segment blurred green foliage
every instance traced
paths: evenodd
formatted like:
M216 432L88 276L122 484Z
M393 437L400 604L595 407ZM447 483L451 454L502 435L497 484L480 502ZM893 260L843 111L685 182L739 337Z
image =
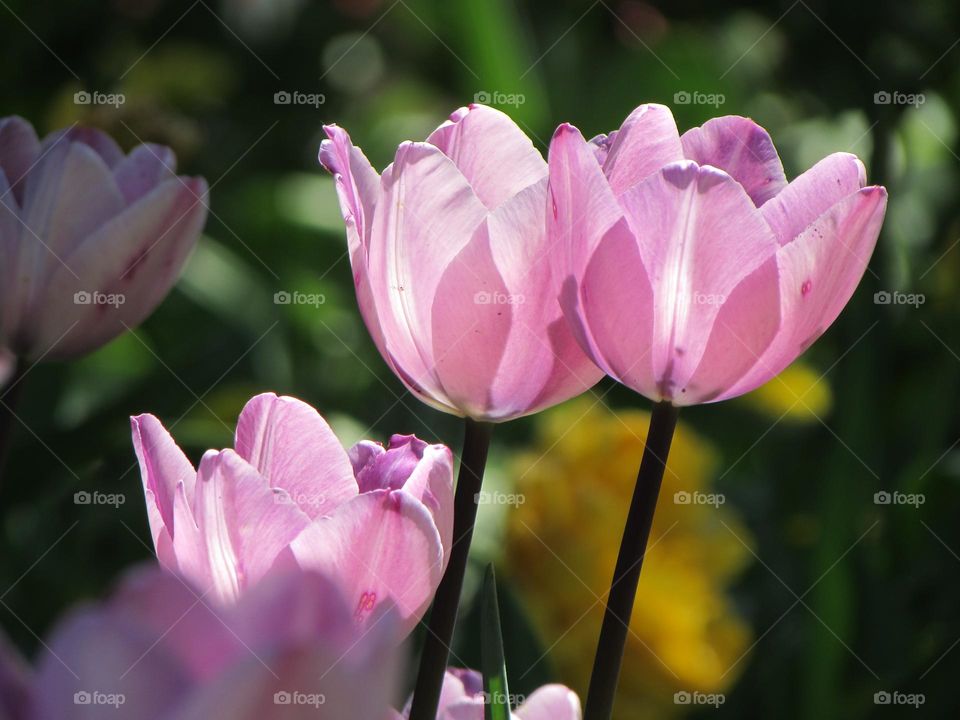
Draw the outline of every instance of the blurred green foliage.
M760 559L738 585L736 598L758 637L741 680L715 717L864 718L880 714L872 695L881 690L926 693L922 717L954 717L960 704L953 679L960 670L960 527L956 520L960 486L960 387L960 199L960 5L949 0L861 3L777 0L736 3L544 0L337 0L323 3L259 0L80 0L49 7L26 0L6 0L0 8L0 40L9 63L0 80L5 114L23 114L43 132L77 121L105 127L127 148L145 139L173 145L185 173L205 175L212 185L212 211L204 237L174 293L140 329L72 365L43 365L30 370L10 465L0 496L0 624L28 652L67 606L101 594L127 565L150 557L150 543L126 417L147 410L161 417L194 461L205 448L229 445L233 421L249 395L267 389L296 395L318 406L347 440L408 432L458 447L459 424L413 400L380 360L357 313L334 187L315 162L323 121L344 125L378 168L388 164L398 141L422 138L453 109L475 99L514 100L504 107L544 149L557 122L572 121L588 135L613 129L634 106L648 100L670 104L682 129L727 112L752 116L771 131L791 178L830 151L849 150L866 160L871 180L890 187L890 209L878 251L849 309L806 357L833 387L834 411L817 423L783 425L738 403L694 408L683 417L719 447L727 467L721 487L749 524ZM503 606L510 674L541 654L506 584ZM498 428L493 461L529 441L529 420ZM120 108L76 106L71 98L78 89L123 92L127 101ZM466 608L458 656L478 666L476 615ZM874 505L874 492L894 489L926 495L922 507ZM127 497L119 508L74 505L74 492L94 489ZM924 293L920 308L873 304L877 290ZM643 406L646 401L603 382L597 391L612 408ZM324 94L323 105L276 105L277 91ZM318 306L274 304L276 291L323 294ZM922 105L876 104L875 92L924 93ZM680 92L724 97L722 105L682 104ZM511 678L511 689L521 694L549 673ZM478 538L477 556L495 556L498 542Z

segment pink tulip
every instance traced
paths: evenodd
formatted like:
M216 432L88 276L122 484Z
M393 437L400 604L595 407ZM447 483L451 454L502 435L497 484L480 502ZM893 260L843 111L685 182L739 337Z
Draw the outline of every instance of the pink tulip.
M385 720L390 717L389 703L397 683L396 617L389 611L363 632L352 622L352 612L333 583L317 573L276 574L227 609L210 604L201 591L181 579L151 567L132 572L109 601L75 610L59 623L40 653L35 676L26 682L30 708L22 701L11 720L98 720L105 718L148 720L208 720L212 718L298 720L322 717L331 720Z
M875 246L886 208L886 190L877 186L865 187L865 168L853 154L834 153L788 184L768 132L747 118L731 116L717 118L680 136L668 108L647 104L632 112L618 132L585 141L576 127L560 125L549 148L550 182L549 234L558 251L553 254L564 315L583 350L611 376L649 398L680 406L722 400L750 391L782 371L829 327L854 292Z
M548 166L524 133L503 113L478 104L458 110L423 142L401 143L394 162L379 177L359 148L353 146L347 132L336 126L325 127L328 137L321 146L320 161L334 175L346 229L360 312L383 358L406 386L425 402L444 411L478 420L501 421L538 411L585 391L602 375L578 347L561 316L552 284L545 219Z
M101 131L76 127L52 133L40 142L30 124L18 117L0 118L0 345L25 358L63 359L89 352L144 320L168 293L205 223L207 183L201 178L184 178L175 175L175 158L169 148L148 144L138 146L125 156L115 142Z
M481 675L475 671L462 669L450 669L445 673L436 720L483 720L485 706L491 698L485 693ZM541 687L525 699L519 699L519 707L510 715L516 720L581 720L580 701L575 693L562 685L551 684ZM410 714L409 705L402 716L398 714L397 719L402 720ZM507 698L514 701L518 698Z
M333 578L353 606L356 623L366 626L385 604L395 605L408 633L427 609L443 573L452 541L452 455L444 445L428 445L413 436L392 436L388 449L364 440L347 453L325 421L312 407L296 399L267 393L251 398L241 413L236 430L235 449L206 451L196 471L155 416L145 414L132 418L133 441L140 465L152 535L161 565L184 576L223 605L232 603L272 571L295 567L321 571Z
M0 632L0 720L27 720L27 715L29 703L31 676L27 664L3 635Z

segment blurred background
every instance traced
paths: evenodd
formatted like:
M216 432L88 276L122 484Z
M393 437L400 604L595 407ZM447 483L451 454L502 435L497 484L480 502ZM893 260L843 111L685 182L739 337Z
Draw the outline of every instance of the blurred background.
M211 185L211 218L176 290L143 326L79 362L37 366L27 377L0 506L0 626L29 654L67 606L102 595L127 567L152 555L127 416L145 411L159 415L194 462L206 448L230 446L235 419L246 398L265 389L295 395L320 408L346 443L404 432L460 448L460 423L412 399L378 356L357 311L333 183L315 161L324 121L344 125L378 168L386 166L400 140L423 138L457 107L477 100L499 108L518 121L544 153L555 124L568 120L590 135L611 130L640 102L666 103L683 131L717 114L749 115L772 132L790 179L833 150L856 152L867 164L870 180L890 188L890 207L877 252L851 304L822 339L785 374L746 398L683 412L630 631L618 719L681 717L870 718L907 712L883 706L893 693L922 694L924 702L910 717L957 717L960 664L960 289L960 5L950 0L859 3L795 0L724 3L623 0L340 0L318 3L305 0L77 0L51 8L26 0L0 0L0 43L8 60L0 79L3 114L22 114L42 133L76 122L102 127L127 148L148 140L174 147L183 173L206 176ZM478 626L471 599L482 563L493 559L500 570L511 691L523 695L545 681L565 681L584 696L599 622L646 428L648 401L607 381L555 411L499 426L454 661L478 666ZM118 493L115 505L78 505L76 492ZM277 304L275 293L314 298L299 304Z

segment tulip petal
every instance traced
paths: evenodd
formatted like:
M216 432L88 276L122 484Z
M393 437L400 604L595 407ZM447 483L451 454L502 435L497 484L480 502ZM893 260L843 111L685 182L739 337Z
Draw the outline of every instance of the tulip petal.
M885 213L887 194L883 187L866 187L843 199L822 215L794 240L781 248L777 254L780 280L781 328L774 341L747 375L732 388L716 399L727 399L752 390L777 375L807 348L832 324L852 295L864 273L878 237Z
M9 242L19 244L17 248L8 247L5 255L15 257L15 289L4 302L8 326L5 331L13 350L19 354L38 357L62 336L84 306L75 305L73 293L84 288L78 288L50 297L51 277L63 272L74 282L81 274L70 260L72 253L86 237L123 209L123 198L116 186L109 168L95 151L84 143L71 143L62 135L61 140L46 149L25 180L23 207L17 227L18 240L11 237Z
M656 104L646 104L638 107L628 116L609 145L602 169L614 193L618 195L656 172L664 165L684 159L683 150L675 121L668 107Z
M9 347L13 346L17 329L20 309L26 299L22 290L30 290L29 286L21 289L22 280L18 282L19 276L19 256L24 250L21 241L21 227L20 210L4 173L0 168L0 288L3 288L3 301L0 305L0 343Z
M335 125L323 126L328 138L322 142L319 157L320 162L334 177L340 206L346 227L347 241L357 298L361 314L375 344L388 364L393 368L393 361L386 348L370 284L368 246L374 215L380 192L380 178L361 150L352 144L350 137L343 129Z
M699 366L674 401L677 406L693 405L712 401L737 382L755 365L762 354L773 342L780 327L779 273L775 256L771 256L741 282L722 300Z
M143 720L161 720L186 697L193 684L186 672L158 641L155 633L101 609L86 609L72 614L60 624L40 655L35 686L43 690L34 694L33 720L102 720L105 716Z
M113 172L116 183L123 195L127 204L131 204L145 195L156 187L162 182L175 176L176 168L176 159L172 150L164 146L148 143L136 147L122 160L118 163Z
M485 704L483 694L483 680L481 674L470 669L448 668L444 675L438 706L438 720L476 720L483 717ZM404 715L409 716L410 709L409 702Z
M191 678L206 682L219 674L229 663L248 654L252 645L243 643L234 628L229 627L211 598L205 596L185 580L172 574L158 572L152 567L135 568L124 579L105 608L115 618L122 618L143 632L186 669Z
M471 240L447 266L436 288L431 315L432 357L437 378L451 404L471 417L488 419L488 410L493 404L491 393L492 386L501 376L500 366L511 331L515 309L509 301L509 290L495 262L488 225L483 223Z
M48 359L67 357L98 346L129 328L138 325L168 293L196 240L206 218L206 182L201 179L174 179L165 182L109 221L85 240L65 261L68 267L56 266L45 293L47 317L32 345L32 355L37 356L49 350ZM79 304L73 301L77 292L96 293L123 299L115 304Z
M823 159L792 182L770 202L763 206L762 215L782 245L786 245L843 198L856 192L866 184L866 173L863 164L856 156L849 153L835 153Z
M618 133L616 130L608 134L600 134L593 137L587 142L591 150L593 151L598 163L603 166L609 153L610 148L615 140Z
M0 717L4 720L28 720L30 670L27 664L2 632L0 632Z
M68 262L69 256L89 234L100 227L124 208L124 198L117 187L110 169L99 154L85 143L61 141L44 155L27 177L25 191L23 214L25 224L23 241L36 248L34 255L45 258L46 264L57 265Z
M362 440L355 444L348 452L360 493L381 489L401 489L419 462L426 443L413 436L393 435L390 452L379 443L367 440Z
M379 444L368 441L361 441L352 448L350 454L362 493L380 489L393 490L402 489L425 505L433 517L435 525L439 531L444 552L444 570L452 542L453 510L453 459L451 451L444 444L429 445L413 436L393 435L390 441L390 449L386 450Z
M13 116L0 119L0 170L6 177L16 201L22 206L26 175L40 154L40 143L32 125L20 117ZM3 196L7 194L7 188L2 188Z
M309 523L309 519L283 491L275 491L253 467L231 449L219 452L207 451L199 466L193 509L193 513L206 557L208 577L195 579L204 589L210 588L221 602L233 602L245 587L255 583L270 570L279 554ZM180 536L179 531L174 538L176 547Z
M540 687L526 699L522 706L517 709L515 714L518 720L581 720L581 711L579 699L575 693L563 685L552 684Z
M432 308L443 273L472 238L486 216L486 209L449 158L432 145L405 143L399 147L395 162L382 175L382 197L377 206L371 235L369 263L370 279L387 351L408 387L429 403L453 410L434 368Z
M258 653L237 664L216 681L203 686L177 711L176 720L209 720L213 718L229 718L233 720L316 720L320 718L386 720L391 717L389 705L398 677L393 649L381 642L366 638L345 654L337 653L322 645L306 644L271 653ZM377 651L375 655L367 651L368 645Z
M124 157L123 151L110 135L96 128L75 125L68 128L52 132L45 136L40 147L45 150L59 144L63 141L83 144L95 151L109 168L114 168L121 162Z
M527 187L540 181L547 173L546 163L529 138L504 112L482 105L474 104L456 111L428 137L426 142L436 147L450 158L466 179L479 199L492 210Z
M766 130L748 118L737 116L725 116L711 119L700 127L689 130L681 138L684 156L700 165L709 165L724 170L740 184L758 208L781 191L787 184L782 165L774 144Z
M551 250L545 224L545 208L547 204L547 179L545 178L504 203L487 217L487 227L494 262L508 290L507 305L497 301L494 306L505 318L510 310L511 326L495 377L489 388L491 406L497 409L497 417L513 417L534 412L582 393L602 378L602 373L577 346L576 340L563 321L550 261ZM524 242L517 242L518 237L524 238Z
M353 621L351 612L333 578L317 573L298 570L272 573L244 596L242 601L224 614L224 623L241 647L254 648L268 652L274 652L293 645L308 645L321 641L337 651L344 652L356 641L357 628ZM391 622L384 617L384 631Z
M584 274L598 245L610 234L621 236L629 241L632 237L626 226L622 211L594 157L594 152L576 128L565 123L556 130L551 143L549 156L550 176L550 198L547 215L554 286L565 318L580 348L600 367L615 375L612 365L608 364L592 335L590 324L585 316L579 288ZM653 303L651 295L638 308L649 309Z
M173 553L172 538L176 531L174 509L175 496L178 485L183 484L187 497L192 498L196 479L196 471L158 419L149 413L131 418L133 444L139 465L146 498L148 517L155 548L159 559L166 567L177 568L177 563Z
M637 241L643 266L648 269L655 298L652 361L660 399L679 399L700 364L721 305L741 281L775 253L777 246L776 240L743 188L725 172L708 166L702 167L690 161L683 161L665 167L658 173L625 193L619 198ZM769 308L746 308L761 317Z
M340 506L331 517L314 520L289 546L300 567L326 573L338 579L358 622L367 625L373 612L384 602L393 602L399 611L404 636L414 627L428 606L442 575L443 550L439 533L427 508L404 491L378 490L360 495Z
M654 374L653 334L655 321L655 310L653 290L635 238L623 220L606 232L590 259L577 284L570 280L565 287L561 302L594 348L594 361L606 372L620 382L648 397L658 397L658 379Z
M267 479L271 487L285 490L303 512L311 518L329 514L341 503L358 494L357 483L348 455L327 423L314 408L292 397L279 397L272 393L264 393L251 399L241 412L236 429L235 451Z

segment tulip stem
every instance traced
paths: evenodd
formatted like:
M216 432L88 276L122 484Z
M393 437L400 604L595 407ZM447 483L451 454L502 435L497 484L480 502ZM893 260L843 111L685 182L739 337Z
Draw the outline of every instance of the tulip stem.
M660 402L654 406L636 483L626 522L600 634L584 714L584 720L610 720L624 652L624 648L644 557L650 533L665 467L680 409L667 402Z
M460 598L478 506L478 495L481 491L483 475L492 433L492 424L480 422L467 418L454 504L453 539L448 565L438 588L430 615L411 708L410 720L435 720L459 605Z
M9 454L13 434L16 408L22 393L23 383L25 372L23 365L17 359L16 365L8 383L0 389L0 491L3 486L4 472Z

